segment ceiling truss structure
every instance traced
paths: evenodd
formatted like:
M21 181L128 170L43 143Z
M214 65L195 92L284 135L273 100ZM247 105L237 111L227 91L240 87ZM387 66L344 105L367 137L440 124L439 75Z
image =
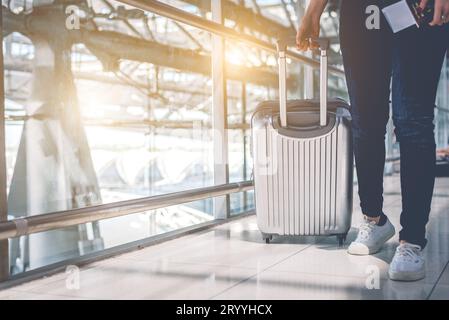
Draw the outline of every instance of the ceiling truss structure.
M120 69L122 60L153 64L157 69L161 67L208 76L211 72L211 62L209 49L204 43L204 39L200 39L183 25L174 21L171 21L191 45L188 49L162 41L158 36L159 30L155 30L158 17L108 0L85 1L81 0L60 0L50 4L39 5L39 1L34 1L34 9L27 14L15 14L7 10L3 10L3 37L13 32L18 32L32 39L36 35L50 39L61 39L66 44L83 44L101 63L104 70L114 72L119 83L124 83L134 87L151 98L166 101L165 95L170 94L170 90L158 84L151 89L132 74L135 69L130 71ZM224 15L226 19L236 22L234 28L257 37L263 37L273 40L281 35L294 33L294 22L290 13L292 9L300 4L287 0L280 1L278 6L284 13L289 23L281 23L263 15L267 5L253 1L251 7L244 1L235 2L227 0L224 3ZM226 79L255 84L264 87L277 87L277 70L271 65L266 65L266 57L260 59L260 65L252 66L226 64ZM65 22L64 8L68 4L77 4L83 12L83 17L80 30L68 30L62 26ZM203 15L210 11L210 0L184 0L183 2L197 7ZM191 87L183 89L181 83L178 89L171 92L183 92L195 96ZM291 77L288 82L292 88L297 86L297 77ZM100 11L92 3L103 4ZM339 54L334 54L334 60L339 62ZM330 35L331 41L335 42L337 37ZM9 65L7 60L5 66L7 71ZM166 91L163 95L158 90ZM231 44L240 48L239 44ZM92 74L91 80L97 76ZM107 27L102 26L105 21ZM260 53L255 53L260 57Z

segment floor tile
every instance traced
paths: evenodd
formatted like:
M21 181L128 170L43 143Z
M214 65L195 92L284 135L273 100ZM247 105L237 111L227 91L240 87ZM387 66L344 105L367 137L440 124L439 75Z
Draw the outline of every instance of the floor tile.
M388 268L394 254L397 243L390 240L378 254L367 256L359 256L351 255L346 252L346 248L339 248L332 245L320 244L309 248L277 264L269 269L271 271L283 271L307 273L339 276L360 277L365 278L374 271L379 273L381 279L388 279ZM436 281L446 265L449 258L449 254L446 254L434 251L425 251L424 256L426 260L427 277L421 282L433 284Z
M337 276L360 277L366 278L367 272L376 267L382 277L386 279L386 272L388 269L388 262L380 258L373 256L354 256L346 253L346 248L341 248L322 246L318 245L317 247L309 248L300 253L289 258L269 269L271 271L286 271Z
M322 299L326 300L363 299L424 299L430 291L433 286L424 284L394 283L392 281L380 280L374 283L362 278L356 277L343 277L312 274L308 274L293 272L282 272L266 271L214 297L214 299L268 299L281 300Z
M71 297L67 296L55 295L37 293L18 291L12 290L8 290L8 294L4 295L4 296L0 294L0 300L66 300L71 299L69 300L78 299L82 299L84 298Z
M12 289L15 291L19 291L26 292L31 290L37 286L40 286L61 280L65 280L73 269L73 267L80 268L76 266L67 266L64 272L59 272L53 275L47 276L28 282L15 286ZM91 263L82 267L82 270L87 271L88 269L95 268L97 265L110 263L113 262L109 259Z
M431 295L429 299L432 300L449 300L449 285L442 285L438 284L435 288Z
M438 283L438 285L445 285L449 286L449 262L448 262L445 267L444 271L441 274Z
M67 289L65 281L59 281L33 288L30 292L51 295L61 295L75 297L105 299L207 299L229 287L255 274L255 270L244 268L223 267L187 264L180 264L164 262L147 262L115 259L114 263L101 266L81 272L79 289Z
M284 237L276 238L271 244L265 244L262 240L259 231L253 230L235 232L228 230L217 229L194 240L184 243L181 238L179 242L175 247L167 246L159 246L117 257L120 259L125 259L143 261L164 261L201 264L210 265L229 266L262 269L271 265L275 262L284 259L314 243L315 239L308 238L292 238Z

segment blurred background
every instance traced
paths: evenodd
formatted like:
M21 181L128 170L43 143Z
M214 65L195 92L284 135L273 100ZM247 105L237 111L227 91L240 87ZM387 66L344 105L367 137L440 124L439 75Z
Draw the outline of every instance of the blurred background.
M226 39L222 52L214 51L214 39L209 31L111 0L2 0L4 103L8 209L9 219L117 202L213 185L217 144L213 139L214 115L214 96L212 68L214 57L222 57L225 85L220 89L223 96L229 166L225 183L251 180L252 164L249 133L251 115L259 102L277 98L277 67L275 53L234 40ZM23 237L9 240L10 274L18 274L58 262L215 219L213 198ZM298 0L222 0L222 23L240 34L272 44L282 35L294 34L308 1ZM317 71L295 60L289 60L289 98L312 98L319 89ZM438 148L447 148L449 135L449 66L446 60L438 95L436 115L436 136ZM322 18L322 35L331 40L330 64L342 69L338 32L339 1L332 0ZM161 3L206 20L217 21L211 0L165 1ZM254 207L253 192L241 192L229 196L227 214L231 216L251 211ZM386 141L389 160L386 167L386 175L397 171L398 150L390 124ZM330 76L329 96L347 99L345 82L341 76Z

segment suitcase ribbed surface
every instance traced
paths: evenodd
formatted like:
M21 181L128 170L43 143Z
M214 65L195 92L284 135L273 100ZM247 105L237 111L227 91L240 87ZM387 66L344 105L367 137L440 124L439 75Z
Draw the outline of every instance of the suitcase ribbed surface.
M255 130L255 162L256 208L259 226L263 232L290 235L319 235L346 232L349 227L352 201L348 191L352 184L352 175L348 175L352 167L352 161L350 162L348 143L350 138L348 128L341 124L335 126L329 133L317 137L304 139L286 136L281 134L270 125L259 131Z
M267 226L278 228L285 234L297 234L306 235L323 234L327 231L336 229L336 198L337 186L336 181L337 175L336 170L337 166L337 130L326 136L315 139L299 140L281 136L274 130L270 130L268 142L269 154L277 155L276 164L277 170L273 170L273 174L265 176L266 181L268 209L267 216Z

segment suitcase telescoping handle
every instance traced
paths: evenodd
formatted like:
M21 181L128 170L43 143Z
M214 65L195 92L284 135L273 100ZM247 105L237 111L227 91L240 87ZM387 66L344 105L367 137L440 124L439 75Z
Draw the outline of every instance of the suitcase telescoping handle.
M286 82L287 78L286 61L286 53L287 47L296 45L296 41L295 37L288 37L277 41L278 64L279 68L279 89L281 127L287 127L287 89ZM327 126L327 106L328 102L327 100L328 78L328 58L327 53L329 46L329 39L317 38L319 39L311 39L308 41L314 42L319 47L320 53L320 126Z

